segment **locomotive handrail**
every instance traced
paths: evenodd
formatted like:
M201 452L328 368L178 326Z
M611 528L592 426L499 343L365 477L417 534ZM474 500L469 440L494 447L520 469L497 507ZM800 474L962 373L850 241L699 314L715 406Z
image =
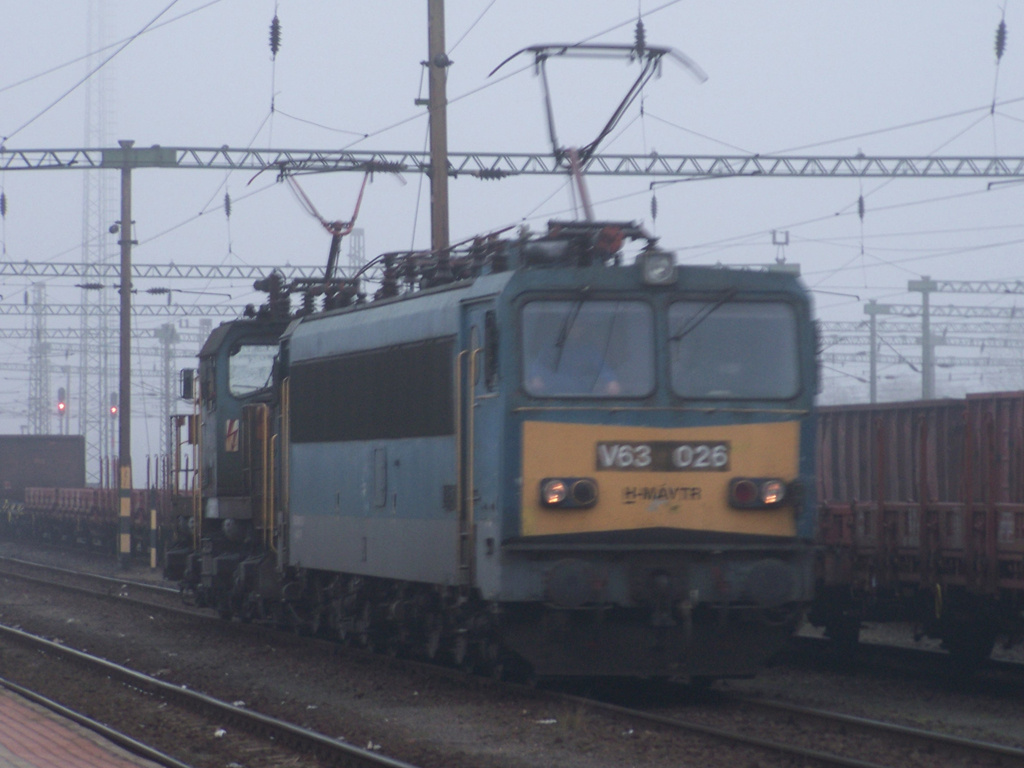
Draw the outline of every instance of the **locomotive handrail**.
M272 549L269 521L269 510L271 505L270 492L270 476L272 472L271 455L271 438L269 428L269 407L262 403L257 405L258 423L257 429L260 448L259 460L260 464L260 501L258 513L263 529L262 533L265 544Z
M514 552L571 551L577 552L638 551L669 551L722 552L723 543L654 542L616 543L600 542L588 543L542 542L532 541L527 538L508 539L500 544L503 551ZM820 545L808 542L802 545L800 541L788 540L784 542L746 543L729 543L729 551L759 552L788 552L801 551L812 552L820 549Z
M454 374L455 386L455 407L454 411L455 419L455 507L456 513L461 519L462 511L462 414L462 360L468 354L468 350L461 350L456 357Z
M794 415L805 416L812 413L812 409L782 409L719 407L656 406L607 406L602 403L602 409L611 412L625 411L632 412L655 412L659 411L676 412L690 412L707 414L717 412L736 413ZM548 406L528 405L526 406L517 406L512 409L512 413L531 412L574 411L593 411L594 405L556 405Z
M278 441L278 435L274 434L270 440L269 473L268 486L269 486L267 506L266 506L264 522L264 537L269 551L275 553L277 550L273 533L273 516L275 487L274 480L274 467L276 467L277 454L276 449Z
M483 348L477 347L470 352L468 369L467 386L469 395L468 402L466 431L468 438L466 442L467 454L465 513L464 524L460 522L460 543L461 549L460 566L464 571L468 583L473 583L475 556L475 540L474 534L475 518L474 500L475 492L474 473L475 433L475 402L477 357Z
M281 499L282 517L282 529L280 539L284 544L285 551L287 551L286 529L290 519L290 382L290 377L284 377L281 386L281 457L282 479Z
M193 452L195 466L194 470L192 496L193 530L193 549L198 552L202 538L202 489L203 485L202 442L202 410L198 394L199 388L193 399L193 417L195 424L195 447Z

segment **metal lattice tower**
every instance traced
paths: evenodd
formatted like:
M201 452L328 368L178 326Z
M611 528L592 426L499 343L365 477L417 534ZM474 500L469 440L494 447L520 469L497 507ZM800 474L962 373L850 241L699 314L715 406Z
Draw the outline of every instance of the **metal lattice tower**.
M87 481L94 482L101 480L101 461L110 444L109 392L114 391L117 332L117 317L111 313L86 311L81 314L80 367L78 386L78 430L85 436ZM117 252L111 245L108 228L116 218L117 205L115 180L108 174L97 171L83 173L82 265L117 264ZM87 147L100 147L111 144L115 86L112 66L103 66L85 85L85 137ZM113 13L112 0L89 0L86 28L88 52L100 52L111 38L105 19ZM82 290L82 305L106 309L109 305L108 292ZM90 71L99 64L101 53L91 53L86 64Z
M159 443L164 456L169 457L174 455L173 433L170 427L170 420L175 405L174 392L176 352L176 344L179 339L174 323L168 323L160 326L155 333L161 344L161 371L162 375L161 400L161 413L159 433Z
M44 311L46 300L45 284L37 282L31 285L31 307L32 311L31 338L29 353L29 374L30 380L28 409L30 434L43 435L50 433L51 399L53 395L50 390L49 347L46 325L47 315Z
M350 270L350 274L355 274L366 262L365 237L365 231L361 228L354 228L348 236L349 249L348 254L348 266Z

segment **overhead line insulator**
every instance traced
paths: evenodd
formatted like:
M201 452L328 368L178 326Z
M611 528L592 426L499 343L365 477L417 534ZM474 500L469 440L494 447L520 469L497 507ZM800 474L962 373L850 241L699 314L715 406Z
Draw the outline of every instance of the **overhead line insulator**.
M642 21L642 18L638 17L635 32L635 44L636 56L641 59L644 57L646 49L646 38L644 25Z
M1004 20L1001 20L997 28L995 43L995 51L998 63L1000 61L1005 51L1007 35L1007 28Z
M278 17L275 13L270 26L270 47L274 58L275 58L280 48L281 38L281 25Z

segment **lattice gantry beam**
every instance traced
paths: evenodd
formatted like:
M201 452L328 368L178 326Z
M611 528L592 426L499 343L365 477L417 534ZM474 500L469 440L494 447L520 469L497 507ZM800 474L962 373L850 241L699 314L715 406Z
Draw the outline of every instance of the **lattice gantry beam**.
M224 316L231 317L242 317L246 307L210 304L197 305L133 304L132 315L138 317L178 316L197 317ZM0 315L30 315L34 313L47 316L79 316L83 314L99 316L117 316L121 309L117 306L49 304L36 311L33 307L20 304L0 304Z
M584 172L592 176L699 177L774 177L805 178L842 177L967 178L1024 178L1024 157L972 156L912 156L666 155L654 153L645 155L627 154L594 154L583 165ZM285 173L360 172L430 172L430 158L427 152L284 149L244 149L153 146L133 148L14 149L0 146L0 170L93 169L147 168L151 167L262 171ZM553 153L449 153L449 176L466 175L488 180L510 176L564 174L568 169Z
M287 279L323 277L324 266L292 266L276 267L237 265L176 265L171 263L159 265L132 264L133 279L147 278L162 279L213 279L240 280L263 279L275 269ZM60 263L4 262L0 261L0 276L65 277L92 279L120 279L120 264L78 263Z

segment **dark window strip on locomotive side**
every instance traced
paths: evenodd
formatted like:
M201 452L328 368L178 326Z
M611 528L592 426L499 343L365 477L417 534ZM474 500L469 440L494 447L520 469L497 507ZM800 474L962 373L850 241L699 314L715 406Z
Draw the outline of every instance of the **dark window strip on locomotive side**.
M332 442L449 435L454 433L453 394L453 339L445 338L294 364L291 368L291 439L293 443Z

